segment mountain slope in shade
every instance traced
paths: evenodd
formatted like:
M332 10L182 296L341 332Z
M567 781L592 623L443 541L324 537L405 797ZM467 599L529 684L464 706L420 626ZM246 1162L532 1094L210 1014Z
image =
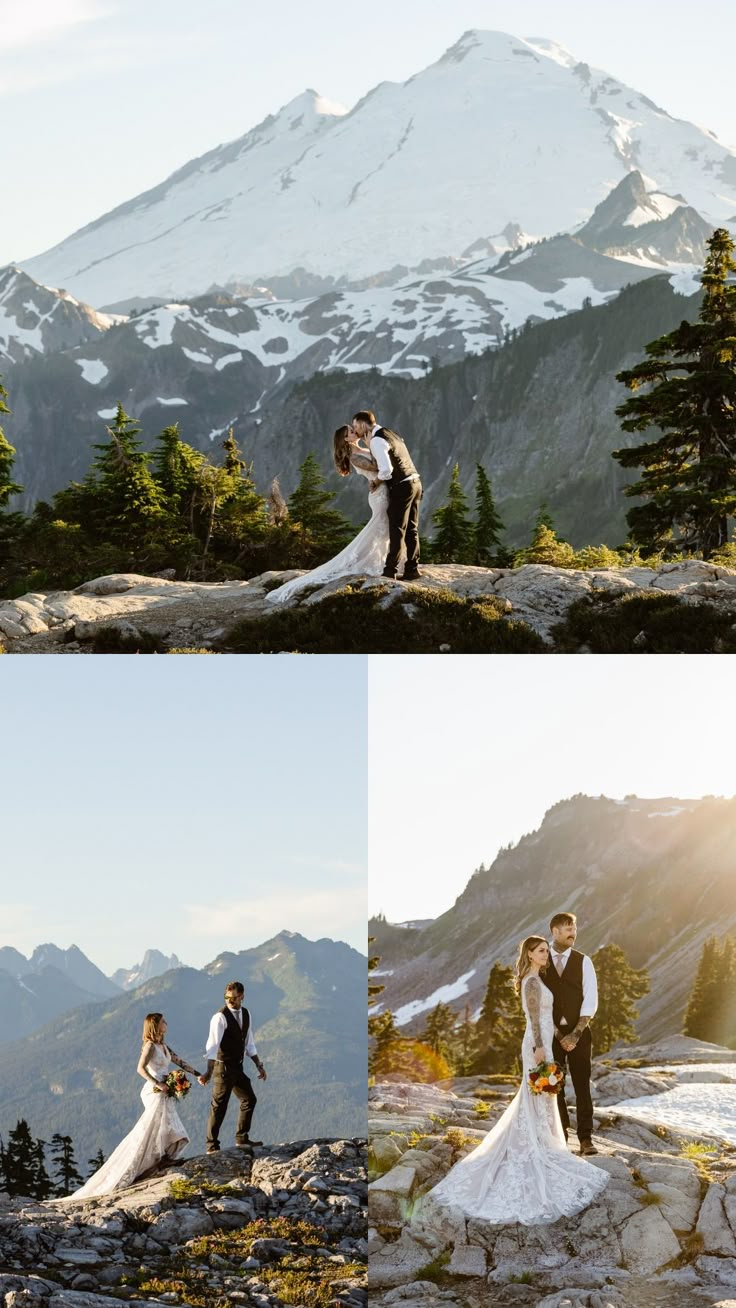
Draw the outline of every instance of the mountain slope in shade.
M704 939L711 934L721 936L736 927L736 799L683 800L674 798L615 800L577 796L552 807L537 830L522 838L515 847L501 851L490 867L476 870L452 909L421 930L400 930L379 920L371 923L370 934L376 936L373 952L380 955L385 989L379 1000L406 1029L418 1030L440 997L461 1012L466 1004L478 1012L492 962L513 963L520 940L532 933L547 934L549 918L557 911L569 910L578 914L578 946L589 954L610 941L621 946L634 966L650 969L651 991L640 1003L639 1035L647 1042L679 1031Z
M19 1039L47 1025L51 1020L80 1006L95 1002L99 997L82 988L55 967L46 965L34 972L26 972L17 976L0 967L0 1044Z
M636 363L646 343L698 314L699 298L675 292L667 275L647 277L606 303L523 329L518 338L487 354L467 357L454 366L434 368L417 380L369 371L312 374L306 362L266 368L248 351L223 366L193 365L186 352L196 331L203 351L206 335L234 304L206 297L183 322L170 313L172 340L153 349L126 325L109 331L95 354L107 371L98 385L83 381L76 351L24 362L8 378L12 416L4 428L18 450L14 474L24 487L27 506L87 472L93 443L100 441L120 395L141 424L149 446L161 428L178 419L184 439L222 458L221 444L231 424L264 494L276 475L286 496L294 490L301 462L315 452L340 508L357 524L366 520L365 490L357 477L335 477L329 443L334 429L360 407L369 407L409 440L425 485L424 520L445 500L451 467L458 461L465 489L472 494L476 462L487 467L511 544L526 544L541 500L547 500L561 532L576 546L604 541L614 546L626 538L624 486L632 478L611 459L611 451L635 438L623 435L614 411L624 395L615 373ZM554 268L541 264L539 279L554 276Z
M108 1154L139 1116L141 1080L135 1073L144 1015L151 1010L166 1014L172 1047L196 1068L204 1067L204 1050L211 1014L222 1006L224 985L235 978L244 982L259 1052L270 1074L267 1084L258 1083L257 1135L269 1141L317 1136L365 1135L367 1055L365 1021L366 958L345 944L328 940L310 941L297 934L284 931L257 948L220 956L202 971L182 966L115 998L70 1013L26 1039L5 1047L0 1070L0 1134L5 1138L20 1115L28 1119L33 1134L48 1140L54 1131L72 1134L78 1159L87 1160L100 1146ZM180 1111L192 1141L191 1153L202 1152L210 1092L195 1084ZM237 1114L233 1103L222 1133L223 1144L232 1142Z
M381 83L346 114L309 91L240 139L191 162L154 189L117 208L24 265L32 277L103 305L139 296L188 297L233 280L255 283L302 268L309 274L362 278L399 265L415 267L421 259L464 257L510 223L539 238L583 223L616 182L637 168L650 190L680 196L712 226L730 221L736 211L736 155L695 125L672 118L644 95L580 61L554 42L474 30L464 35L439 61L402 84Z
M107 997L119 994L119 987L101 972L84 954L75 944L64 950L53 944L44 944L36 947L29 961L31 971L38 971L46 967L53 967L91 994L98 997Z

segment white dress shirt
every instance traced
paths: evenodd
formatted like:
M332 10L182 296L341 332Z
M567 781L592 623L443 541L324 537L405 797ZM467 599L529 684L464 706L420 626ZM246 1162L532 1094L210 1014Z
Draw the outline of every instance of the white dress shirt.
M212 1016L206 1050L206 1059L211 1060L217 1060L219 1048L227 1026L226 1019L222 1012L218 1011ZM257 1056L257 1051L253 1036L251 1024L249 1025L245 1043L245 1054L251 1057ZM241 1010L229 1010L242 1029L243 1018Z
M390 480L393 474L393 466L390 456L390 446L384 438L376 436L377 432L381 430L381 426L377 423L372 429L369 439L370 450L378 466L377 478L380 482Z
M582 975L583 995L580 1016L592 1019L597 1009L598 1003L598 994L596 973L592 961L587 955L583 955L583 966ZM572 947L569 947L560 955L553 944L550 944L550 951L551 955L550 966L557 970L556 964L561 955L564 961L563 970L569 959ZM560 1026L567 1026L568 1022L564 1016L560 1018Z

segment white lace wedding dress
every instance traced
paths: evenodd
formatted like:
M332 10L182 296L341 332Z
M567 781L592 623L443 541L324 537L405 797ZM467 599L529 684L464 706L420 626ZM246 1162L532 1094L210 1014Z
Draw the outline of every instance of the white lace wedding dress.
M354 539L335 557L314 569L268 593L266 598L268 603L277 605L285 602L301 589L349 575L361 574L376 576L382 575L389 547L388 502L388 490L384 484L369 492L368 503L371 510L371 519ZM375 465L362 466L359 450L358 457L351 457L351 469L371 481L375 478Z
M145 1110L129 1134L123 1139L103 1165L75 1193L53 1202L58 1203L80 1200L106 1194L129 1186L140 1176L165 1159L175 1159L190 1141L176 1109L176 1099L162 1092L157 1092L151 1082L147 1080L140 1094ZM170 1053L166 1045L154 1044L146 1065L147 1070L158 1080L162 1080L168 1073L170 1066Z
M421 1215L431 1220L431 1205L462 1210L462 1215L500 1224L517 1222L526 1225L550 1223L586 1208L608 1183L608 1172L568 1152L555 1096L543 1094L533 1095L528 1086L528 1074L536 1064L533 1049L543 1047L547 1058L551 1058L553 1033L553 994L536 975L530 974L522 981L522 1003L527 1020L522 1045L523 1077L518 1093L478 1147L463 1159L428 1194Z

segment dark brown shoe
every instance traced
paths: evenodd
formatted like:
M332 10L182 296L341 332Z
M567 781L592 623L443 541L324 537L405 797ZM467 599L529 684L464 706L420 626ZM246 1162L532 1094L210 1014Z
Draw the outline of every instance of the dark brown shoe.
M591 1139L584 1139L580 1141L580 1156L598 1155L598 1151Z

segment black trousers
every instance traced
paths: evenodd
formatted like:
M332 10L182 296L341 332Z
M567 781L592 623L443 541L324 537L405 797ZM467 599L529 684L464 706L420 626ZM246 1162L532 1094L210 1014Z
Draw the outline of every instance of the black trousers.
M422 495L421 481L417 478L412 481L400 482L396 485L389 485L388 510L389 540L389 549L384 568L384 576L396 577L402 545L406 545L406 558L405 571L410 573L416 571L419 560L419 507Z
M207 1146L219 1143L219 1132L226 1114L231 1094L235 1094L239 1102L239 1112L236 1130L236 1143L246 1143L257 1099L250 1080L244 1073L242 1066L226 1066L218 1061L215 1065L212 1082L212 1095L207 1127Z
M591 1138L593 1123L593 1109L590 1086L592 1041L590 1028L585 1028L575 1048L568 1053L562 1047L557 1038L554 1038L552 1052L555 1060L568 1068L576 1096L577 1134L580 1141ZM569 1116L563 1088L557 1099L561 1122L566 1135L569 1130Z

